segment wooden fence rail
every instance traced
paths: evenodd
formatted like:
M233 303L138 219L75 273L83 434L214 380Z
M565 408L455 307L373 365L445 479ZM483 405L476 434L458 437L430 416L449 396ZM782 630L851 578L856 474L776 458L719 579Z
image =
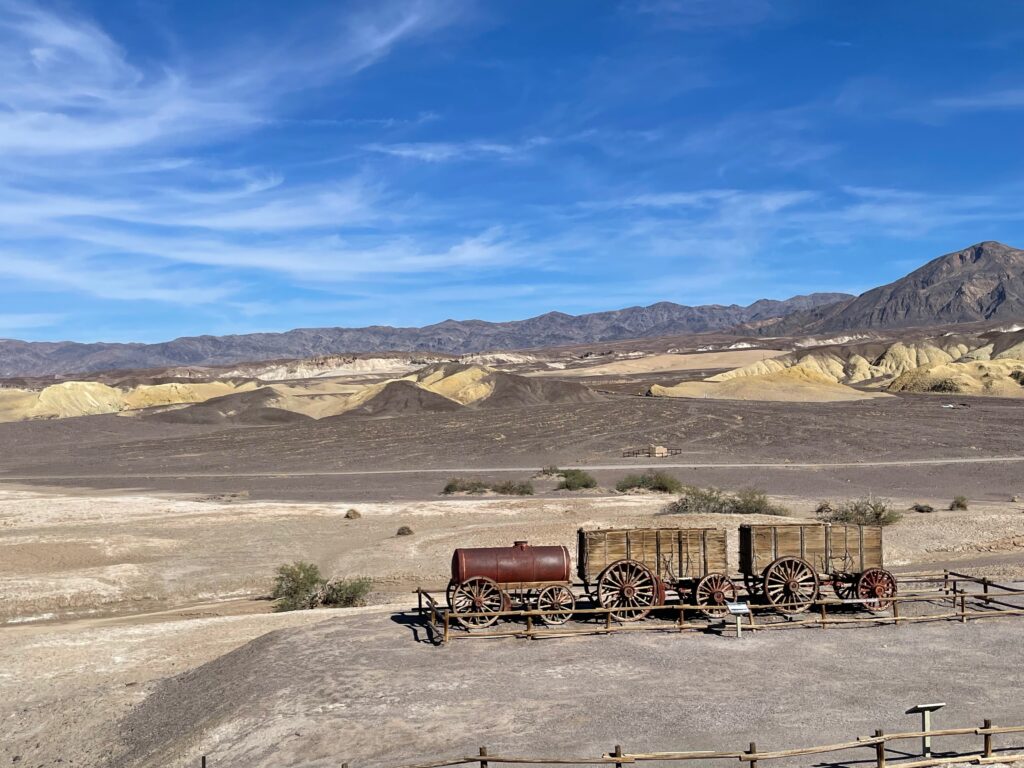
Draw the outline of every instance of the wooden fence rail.
M482 768L487 768L494 763L529 765L613 765L617 768L635 763L659 761L736 760L753 768L757 768L757 762L842 752L855 749L870 749L874 755L875 768L923 768L954 763L992 764L1024 761L1024 752L998 753L993 746L993 736L999 734L1024 733L1024 725L995 727L987 718L981 727L967 727L887 734L877 729L873 736L840 743L770 751L758 751L755 743L750 743L749 749L740 751L696 751L633 753L624 752L620 744L601 756L567 757L563 756L535 757L490 754L486 747L481 747L478 755L452 758L406 766L402 768L445 768L452 766L477 764ZM890 761L886 752L889 742L953 736L982 736L982 749L976 752L946 753L939 757L921 759ZM341 768L349 768L346 762Z

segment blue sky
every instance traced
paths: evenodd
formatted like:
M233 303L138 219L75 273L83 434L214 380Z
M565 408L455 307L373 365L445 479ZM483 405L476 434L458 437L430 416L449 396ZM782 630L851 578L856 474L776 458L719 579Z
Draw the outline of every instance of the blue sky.
M553 310L577 313L671 300L686 304L748 302L819 290L858 291L895 279L928 259L987 238L1024 246L1024 4L1013 2L788 2L781 0L622 0L618 2L318 2L103 0L92 2L0 0L0 337L122 341L337 325L421 325L450 318L517 319Z

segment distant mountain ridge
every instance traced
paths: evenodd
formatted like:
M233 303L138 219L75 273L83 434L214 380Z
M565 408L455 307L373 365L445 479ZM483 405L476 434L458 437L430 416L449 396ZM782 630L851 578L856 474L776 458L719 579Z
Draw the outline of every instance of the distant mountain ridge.
M1024 251L993 241L986 241L939 257L898 280L837 303L797 312L776 320L757 324L759 332L771 335L902 328L919 326L999 320L1011 321L1024 319Z
M576 316L554 312L519 321L501 322L447 320L420 328L371 327L298 329L281 333L259 333L240 335L185 337L157 344L121 343L33 342L0 339L0 377L53 375L119 369L143 369L187 365L218 365L290 358L307 358L330 354L395 351L420 351L455 355L499 349L522 349L723 330L745 323L762 323L795 312L812 310L851 298L847 293L813 293L781 301L762 299L746 307L735 305L686 306L668 302Z

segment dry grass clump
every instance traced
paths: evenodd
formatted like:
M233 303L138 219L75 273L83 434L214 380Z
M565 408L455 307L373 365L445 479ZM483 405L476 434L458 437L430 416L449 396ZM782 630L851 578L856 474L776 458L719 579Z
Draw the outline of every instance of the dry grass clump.
M850 500L837 504L827 501L822 502L816 510L816 517L823 522L862 525L889 525L898 522L902 519L902 513L892 508L889 500L872 497L865 497L858 499Z
M732 514L784 516L789 513L786 508L772 503L765 492L759 489L743 489L735 493L728 493L714 487L704 488L693 486L683 486L680 498L665 507L662 514Z
M683 484L675 478L663 472L649 471L639 475L628 475L616 484L616 490L623 492L635 489L639 489L665 493L680 493L683 489Z
M522 496L534 494L534 487L527 481L506 481L491 485L481 481L452 478L442 489L442 495L452 495L456 493L480 494L490 491L502 495L515 495Z
M447 495L451 495L457 493L480 494L485 492L489 489L487 484L481 481L473 480L468 480L461 478L452 478L447 483L442 490L442 494Z
M271 597L276 601L274 611L281 612L315 608L319 606L348 607L364 604L371 587L371 582L369 578L339 579L325 580L321 575L319 568L314 564L303 561L297 561L291 564L284 564L278 567Z
M962 495L956 495L951 502L949 509L954 510L963 511L968 509L968 498Z
M502 495L512 495L525 496L534 494L534 489L531 483L527 481L506 481L492 486L491 490L495 493Z

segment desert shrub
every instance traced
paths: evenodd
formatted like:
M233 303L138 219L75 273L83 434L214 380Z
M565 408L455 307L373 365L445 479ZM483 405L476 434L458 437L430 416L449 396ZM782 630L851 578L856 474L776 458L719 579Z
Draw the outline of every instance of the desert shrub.
M324 606L337 607L349 607L365 605L367 596L373 584L369 578L360 577L358 578L331 580L322 586L319 595L319 603Z
M929 387L928 391L940 393L958 393L962 391L960 385L952 379L942 379L934 383Z
M461 478L452 478L447 483L442 490L442 494L447 495L458 493L481 494L488 490L487 484L481 481L473 480L468 480Z
M667 493L680 493L683 489L683 485L679 480L663 472L650 471L640 475L628 475L616 484L616 490L623 492L633 489L641 489Z
M414 531L408 526L403 525L396 531L396 536L409 536L414 534Z
M897 522L902 519L902 513L892 508L888 500L872 497L859 498L834 505L830 502L826 502L820 505L816 511L817 518L824 522L864 525L889 525Z
M693 486L683 486L680 497L665 508L664 514L743 514L784 515L788 514L788 510L781 506L772 504L764 491L757 489L744 489L734 494L729 494L717 488L701 488Z
M1016 381L1022 386L1024 386L1024 370L1014 370L1010 375L1011 378Z
M522 496L534 494L534 489L531 483L527 481L506 481L492 486L491 490L502 495L517 495Z
M318 593L324 583L318 567L314 564L303 561L297 561L291 564L284 564L278 567L276 574L272 597L276 602L273 610L280 612L312 608L316 606Z
M349 520L360 519L362 514L356 509L353 508L346 511L344 518Z
M540 476L551 476L549 477L561 476L562 472L563 471L554 465L550 465L541 469L538 474Z
M577 490L590 488L594 488L598 485L596 479L588 473L579 469L567 469L559 471L562 478L557 487L560 490Z
M933 506L926 504L921 503L917 503L912 506L912 510L919 513L932 513L935 511Z
M968 510L968 498L962 495L956 495L953 499L950 505L950 510Z

